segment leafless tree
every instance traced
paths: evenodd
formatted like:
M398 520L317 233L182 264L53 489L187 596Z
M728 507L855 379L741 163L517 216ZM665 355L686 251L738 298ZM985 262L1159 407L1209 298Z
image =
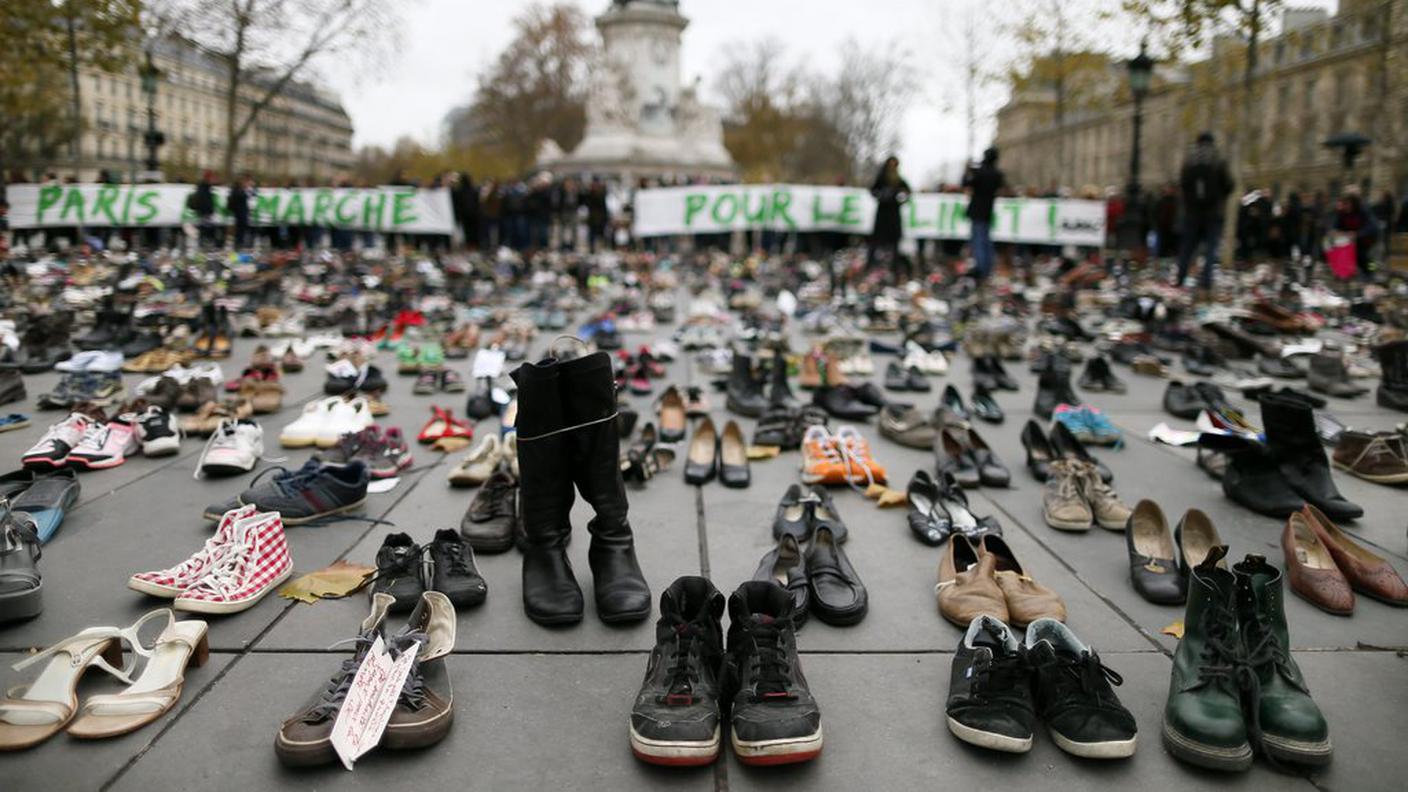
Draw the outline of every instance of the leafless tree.
M403 0L157 0L149 4L150 25L163 27L196 43L225 64L226 74L223 88L226 118L223 170L227 180L233 178L240 145L258 120L288 88L321 65L337 63L338 68L379 55L394 44L399 25L398 7Z
M816 86L817 104L846 140L853 178L864 180L875 166L897 148L900 126L916 87L909 54L894 43L867 49L854 39L849 39L840 47L840 73L832 80L822 81Z

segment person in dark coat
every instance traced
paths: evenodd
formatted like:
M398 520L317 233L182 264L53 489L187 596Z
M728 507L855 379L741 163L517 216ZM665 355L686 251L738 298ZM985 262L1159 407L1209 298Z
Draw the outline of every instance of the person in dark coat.
M899 174L899 159L892 156L887 159L878 172L870 192L877 202L876 212L868 249L867 267L873 267L878 253L885 252L890 256L897 282L901 279L902 269L907 273L909 265L907 261L902 261L897 248L902 237L900 206L909 200L911 188Z
M962 185L969 196L967 214L970 224L970 244L974 261L973 276L981 283L991 275L996 260L996 252L991 236L991 227L996 196L1005 186L1005 176L998 167L999 151L995 146L984 151L981 163L975 168L969 168L965 173Z
M1334 230L1352 236L1354 241L1357 267L1361 278L1365 280L1373 279L1370 265L1373 249L1378 237L1379 227L1374 214L1366 207L1362 198L1357 192L1349 191L1344 194L1336 204L1333 225Z
M610 215L605 184L595 177L581 200L582 206L586 209L587 219L589 252L595 253L598 248L598 243L604 240L607 247L611 247L611 240L607 232L610 221Z
M199 230L200 246L205 246L212 238L213 233L212 220L215 209L211 171L207 170L203 174L194 192L188 200L188 206L196 217Z
M466 247L477 248L479 244L479 192L468 173L459 172L455 174L450 196L455 219L461 230Z
M251 176L246 173L231 187L227 200L227 207L232 217L234 224L234 242L236 249L242 249L250 244L251 210L250 201L253 195L253 181Z
M1204 250L1204 262L1199 281L1201 289L1210 289L1217 260L1226 202L1232 190L1232 179L1226 163L1217 149L1211 132L1203 132L1198 137L1181 170L1180 183L1183 200L1184 218L1176 286L1183 287L1193 259L1199 249Z

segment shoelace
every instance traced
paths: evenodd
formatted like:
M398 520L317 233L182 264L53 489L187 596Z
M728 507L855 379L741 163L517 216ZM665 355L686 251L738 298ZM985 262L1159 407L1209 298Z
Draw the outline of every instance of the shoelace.
M835 449L839 457L840 463L845 469L846 483L853 489L862 493L875 482L871 467L872 459L870 455L868 443L856 432L838 431L834 438ZM860 487L862 474L866 487Z
M0 498L0 507L3 511L0 518L0 549L6 552L21 549L25 542L35 547L35 560L39 559L43 555L36 526L32 519L21 519L15 516L9 498Z
M991 701L1004 700L1025 705L1025 700L1017 693L1030 683L1029 666L1022 650L1019 646L1015 652L993 650L988 657L979 656L973 667L973 680L972 691L975 696ZM1005 646L1008 640L1007 634L996 626L985 621L982 626L983 630L1001 646Z
M1200 657L1197 681L1183 690L1194 690L1209 686L1217 687L1227 694L1236 697L1239 684L1238 674L1239 656L1236 636L1227 625L1235 623L1235 616L1226 605L1214 603L1202 616L1202 625L1206 638Z
M1260 722L1260 709L1262 685L1259 671L1268 665L1272 666L1274 672L1297 690L1308 694L1308 688L1290 672L1286 651L1275 632L1262 614L1257 613L1255 617L1243 623L1241 630L1242 653L1238 660L1235 679L1242 691L1246 693L1250 715L1247 725L1249 737L1259 746L1264 746L1264 737ZM1274 756L1267 759L1275 766Z
M250 490L257 485L262 478L271 472L275 473L273 482L282 494L290 496L307 489L322 471L322 466L311 461L296 471L291 471L281 466L269 468L256 475L249 485Z
M1094 697L1097 703L1104 705L1112 703L1104 700L1103 695L1104 681L1117 686L1122 685L1123 679L1120 674L1102 663L1094 652L1085 652L1078 655L1068 652L1057 652L1053 650L1034 657L1029 652L1029 659L1036 668L1054 668L1068 689L1058 694L1059 698L1069 695L1078 689L1084 698Z
M754 673L754 692L757 699L762 700L795 698L790 689L794 683L791 669L782 640L784 623L776 620L754 621L749 630L754 651L751 662Z
M418 653L411 666L398 698L398 704L402 704L413 710L419 710L425 707L428 702L421 665L420 653ZM407 632L392 638L389 649L394 659L398 659L414 645L420 645L423 650L428 641L428 635L423 632Z
M1401 435L1386 436L1382 435L1377 435L1369 442L1355 459L1349 465L1350 469L1356 467L1366 459L1378 459L1387 458L1392 461L1406 462L1404 454L1404 442ZM1390 445L1389 439L1395 441Z
M676 696L689 696L690 700L682 703L691 704L695 684L699 682L697 667L692 661L700 634L698 628L693 624L677 624L675 628L675 643L673 660L666 671L667 695L659 698L659 703L671 704L680 703Z
M1063 500L1075 500L1084 498L1080 485L1080 479L1075 470L1068 465L1063 465L1059 467L1053 467L1050 480L1056 481L1056 495Z
M318 723L335 716L350 690L350 686L360 665L375 639L375 633L369 633L334 643L327 648L332 649L352 642L356 648L352 657L344 660L319 695L319 702L302 715L301 722L312 724Z
M187 591L206 591L217 595L223 599L227 599L244 584L249 553L253 550L252 544L244 540L232 540L221 546L214 562L195 584Z

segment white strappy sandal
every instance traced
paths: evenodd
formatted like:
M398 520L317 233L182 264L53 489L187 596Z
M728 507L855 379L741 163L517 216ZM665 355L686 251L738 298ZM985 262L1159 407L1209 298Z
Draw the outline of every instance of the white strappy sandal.
M142 620L165 613L167 623L148 654L149 658L141 674L126 690L116 694L93 695L85 701L78 715L66 729L71 736L84 739L96 739L122 735L136 730L158 719L172 708L181 697L186 666L201 667L209 658L207 622L200 620L175 621L172 610L159 610L147 615Z
M150 612L128 628L100 627L89 628L13 665L14 670L21 670L46 659L50 660L33 684L10 689L0 703L0 751L24 750L43 742L66 727L78 710L77 688L80 678L91 668L98 668L129 684L139 656L151 654L139 643L138 630L149 621L164 614L170 616L169 609ZM124 643L132 647L134 655L124 659Z

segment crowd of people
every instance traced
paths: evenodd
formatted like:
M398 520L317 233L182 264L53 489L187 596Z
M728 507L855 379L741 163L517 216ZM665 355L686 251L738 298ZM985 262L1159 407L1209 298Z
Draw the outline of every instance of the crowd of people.
M871 235L865 240L834 232L786 233L764 230L744 233L743 245L766 253L799 252L821 259L864 240L867 244L866 268L883 268L902 280L940 266L963 270L981 282L1002 259L1020 268L1039 255L1071 255L1071 251L1024 244L996 245L992 237L993 205L1002 196L1087 198L1105 200L1109 251L1128 249L1119 236L1133 225L1152 259L1177 263L1176 283L1186 286L1198 261L1197 286L1207 289L1217 263L1229 254L1237 262L1272 260L1304 268L1327 260L1334 251L1351 258L1361 278L1386 259L1392 234L1408 232L1408 197L1401 201L1385 189L1371 202L1353 186L1335 197L1327 190L1278 194L1263 188L1247 190L1236 204L1233 251L1220 251L1234 181L1211 133L1203 133L1189 149L1178 182L1161 185L1132 207L1123 191L1040 189L1011 185L999 165L999 151L993 147L967 169L960 184L934 184L934 191L968 194L969 240L916 241L905 246L901 207L913 193L896 157L887 158L869 188L878 206ZM596 178L555 178L545 171L519 180L475 180L465 172L449 172L422 180L398 171L388 184L448 190L455 219L454 234L384 234L311 226L262 225L254 215L260 183L248 173L231 183L222 211L214 190L221 184L206 170L189 200L187 234L178 229L45 228L44 241L100 245L116 234L130 246L197 244L204 247L303 249L327 246L341 251L383 245L389 249L413 248L434 254L454 249L490 252L505 247L526 257L545 250L594 252L624 247L673 252L685 245L729 247L737 243L729 234L697 235L687 242L680 238L634 238L630 227L635 191L673 184L645 178L627 186ZM368 183L343 178L333 187L367 187ZM0 232L4 232L5 202L0 188ZM20 244L30 241L30 232L15 232ZM1096 256L1097 250L1076 251L1075 258ZM10 185L24 181L18 173L5 179ZM40 183L57 183L59 178L51 172ZM104 172L99 181L116 182L116 176ZM293 182L276 186L320 186Z

